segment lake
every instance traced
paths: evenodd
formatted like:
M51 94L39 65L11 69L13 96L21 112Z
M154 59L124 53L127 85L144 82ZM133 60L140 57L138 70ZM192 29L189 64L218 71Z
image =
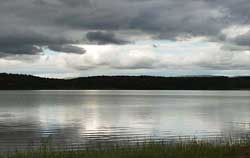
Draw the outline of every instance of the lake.
M124 141L137 142L144 139L167 140L171 140L188 137L194 137L204 139L211 139L219 137L240 137L250 133L250 91L114 91L110 90L104 91L97 91L0 91L0 150L24 149L33 146L37 146L49 139L54 143L64 146L77 147L91 145L91 143L99 143L103 142L118 143Z

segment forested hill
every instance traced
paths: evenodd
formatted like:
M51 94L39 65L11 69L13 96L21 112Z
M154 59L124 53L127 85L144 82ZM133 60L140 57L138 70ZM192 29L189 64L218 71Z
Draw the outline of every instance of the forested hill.
M102 76L84 77L72 79L53 79L43 78L27 75L19 75L2 73L0 76L0 90L79 90L90 89L109 90L113 89L118 90L250 90L250 77L215 77L211 76L205 77L164 77L142 76Z

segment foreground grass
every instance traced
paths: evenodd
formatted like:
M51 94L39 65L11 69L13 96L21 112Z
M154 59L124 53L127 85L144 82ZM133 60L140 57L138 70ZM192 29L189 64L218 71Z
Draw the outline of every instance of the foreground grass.
M230 144L232 143L215 144L203 142L193 141L195 142L183 143L171 143L173 144L165 143L145 143L133 146L118 146L106 148L90 149L81 150L73 151L75 150L67 151L56 151L51 149L47 147L42 147L38 150L26 151L18 151L10 153L2 153L0 157L3 158L250 158L250 142L238 143Z

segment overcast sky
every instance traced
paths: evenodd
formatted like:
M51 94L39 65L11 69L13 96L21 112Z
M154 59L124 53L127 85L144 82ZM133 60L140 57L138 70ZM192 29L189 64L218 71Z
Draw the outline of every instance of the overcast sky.
M50 77L68 77L102 75L148 75L171 76L194 75L250 75L250 4L248 0L135 0L0 0L0 72L21 73Z

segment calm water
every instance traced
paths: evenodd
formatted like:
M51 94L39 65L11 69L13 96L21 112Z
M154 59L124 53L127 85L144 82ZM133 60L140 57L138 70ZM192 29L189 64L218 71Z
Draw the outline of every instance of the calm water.
M250 91L0 91L0 150L9 150L15 148L26 148L37 145L48 137L55 143L62 145L78 146L95 142L119 142L125 140L131 140L139 141L146 138L157 139L173 139L184 136L195 136L199 138L211 138L221 136L240 136L250 133Z

